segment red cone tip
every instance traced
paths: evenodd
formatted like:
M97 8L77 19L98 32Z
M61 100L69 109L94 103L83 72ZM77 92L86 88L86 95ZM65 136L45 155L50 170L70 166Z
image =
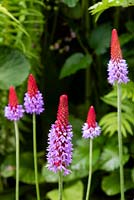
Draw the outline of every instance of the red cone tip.
M65 95L61 95L60 98L60 99L59 103L63 106L66 107L64 106L68 106L68 96L64 94Z
M16 92L13 86L12 85L9 89L9 105L12 107L16 107L18 104L18 100Z
M111 43L111 59L114 60L118 60L122 59L122 54L120 46L120 43L118 38L118 34L116 29L114 29L112 30Z
M28 93L30 96L31 97L35 96L37 93L38 89L35 78L34 77L32 74L30 74L28 80Z
M93 128L96 127L96 114L93 106L90 106L87 117L87 122L88 126Z
M60 96L58 109L57 116L57 121L60 126L64 126L68 125L68 96L64 94L65 95L62 95Z

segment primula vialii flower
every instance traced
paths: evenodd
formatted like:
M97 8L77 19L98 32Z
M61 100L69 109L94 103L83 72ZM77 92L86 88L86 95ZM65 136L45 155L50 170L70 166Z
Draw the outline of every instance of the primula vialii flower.
M47 149L48 152L47 157L48 165L48 169L56 173L59 171L63 171L65 176L71 172L66 168L71 164L72 158L72 141L71 143L72 137L72 126L69 124L68 119L68 99L67 95L61 95L60 97L58 110L57 115L57 119L54 124L52 124L48 137L48 145L49 145Z
M89 138L93 139L95 137L99 136L101 132L101 130L96 121L96 116L95 111L93 106L91 106L88 112L88 114L86 124L85 122L82 128L83 135L81 136L84 138Z
M26 95L25 93L24 101L24 105L26 113L27 113L34 114L32 113L38 114L42 113L44 110L44 106L43 97L39 90L38 89L35 79L32 74L30 74L28 80L28 87Z
M23 117L24 110L22 106L23 105L19 105L18 100L16 93L16 92L13 86L11 86L9 90L9 101L8 106L5 107L5 117L10 120L12 121L16 121Z
M112 30L111 45L111 58L108 64L108 82L113 85L113 84L117 82L117 83L121 84L122 83L127 83L129 80L127 75L128 75L127 65L126 62L127 61L122 58L122 54L119 41L118 36L116 29L114 29Z

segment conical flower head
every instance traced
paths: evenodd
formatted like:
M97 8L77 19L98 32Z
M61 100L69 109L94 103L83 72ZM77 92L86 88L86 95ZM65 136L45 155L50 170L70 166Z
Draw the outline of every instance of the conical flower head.
M57 124L59 127L64 126L65 128L68 124L68 99L67 95L61 95L60 97L58 109L57 116Z
M126 61L122 58L122 54L119 41L118 36L116 29L114 29L112 30L111 43L111 58L108 64L108 82L113 85L116 83L120 83L119 84L123 83L127 83L129 81L128 77L128 73Z
M117 61L122 59L122 54L119 41L117 31L118 30L114 29L112 30L111 43L111 58L113 61Z
M88 126L94 128L96 125L96 116L95 111L93 106L91 106L88 112L87 121Z
M127 75L128 75L127 65L125 60L123 59L122 58L122 54L119 41L118 36L116 29L114 29L112 30L111 43L111 58L108 64L108 82L113 85L116 83L120 83L119 84L123 83L127 83L129 80Z
M21 104L20 106L18 103L18 100L16 92L13 86L11 86L9 90L9 101L8 106L5 107L5 117L10 120L12 121L16 121L23 117L24 110Z
M82 128L83 138L89 138L93 139L95 137L99 136L101 132L101 130L96 121L96 114L93 106L92 105L89 109L87 117L87 119L86 124L85 122Z
M38 91L38 89L35 78L34 77L32 74L30 74L28 80L28 90L27 88L29 96L31 97L36 96L36 95Z
M12 107L17 107L18 103L18 100L16 92L13 86L11 86L9 90L9 105Z
M33 113L38 114L42 113L44 110L44 106L43 97L39 90L38 89L35 78L34 77L32 74L30 74L28 80L27 93L25 93L24 102L25 111L28 113L33 114Z
M48 152L47 157L48 165L48 169L56 173L59 171L63 171L64 173L64 175L66 175L70 173L70 170L66 168L71 164L72 160L72 141L71 143L72 137L72 126L69 124L68 119L68 99L67 95L61 95L59 101L59 103L57 115L57 119L54 124L51 125L51 128L48 137L48 146L47 150Z

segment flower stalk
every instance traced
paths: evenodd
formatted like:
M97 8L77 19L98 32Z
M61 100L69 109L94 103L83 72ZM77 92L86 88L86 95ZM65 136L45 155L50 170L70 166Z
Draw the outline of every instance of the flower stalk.
M91 182L92 176L92 157L93 145L93 141L94 140L90 139L89 148L89 169L88 182L86 196L86 200L88 200L90 195Z
M36 137L36 116L34 112L33 114L33 146L34 160L34 165L35 177L36 191L37 196L37 200L40 200L40 193L39 188L38 175L38 171L37 156L37 152Z
M90 195L91 184L92 174L92 160L93 144L93 139L98 136L100 135L101 131L101 130L96 121L96 114L93 106L92 105L89 109L87 117L86 124L85 122L82 128L82 133L83 133L82 137L86 139L90 138L89 149L89 171L88 180L86 196L86 200L88 200Z
M18 125L17 121L14 121L15 134L16 140L16 190L15 194L16 198L14 199L19 200L19 134Z
M121 83L126 84L129 80L128 76L128 72L126 60L125 61L122 57L122 52L121 50L117 32L116 29L114 29L112 30L111 43L111 58L108 64L108 82L112 85L117 84L117 115L118 133L118 148L119 152L120 170L120 186L121 200L125 200L124 191L124 179L123 162L123 145L122 141L121 124Z
M62 200L63 186L63 175L61 171L59 171L59 200Z
M24 113L24 109L23 109L22 105L19 105L17 95L15 90L13 86L11 86L9 90L9 100L8 104L5 108L4 114L5 112L5 117L9 120L14 122L15 135L16 143L16 182L15 195L15 199L18 200L19 200L19 132L18 125L17 121L21 119L19 118L22 118Z
M36 136L36 115L37 115L41 114L44 110L44 105L42 93L40 93L40 91L38 89L35 78L34 77L32 74L30 74L28 80L27 93L25 93L24 101L24 105L26 113L32 114L33 118L33 147L34 163L35 181L36 186L36 190L37 200L40 200L39 181L38 180L38 171L37 154Z
M124 177L123 162L123 147L122 140L121 125L121 85L119 84L117 84L117 105L118 121L118 145L119 153L120 169L120 186L121 196L121 200L125 200L124 193Z

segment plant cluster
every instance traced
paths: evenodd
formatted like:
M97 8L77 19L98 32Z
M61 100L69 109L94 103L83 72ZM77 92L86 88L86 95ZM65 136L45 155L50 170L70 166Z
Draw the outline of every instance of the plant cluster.
M133 0L111 0L94 1L82 0L1 0L0 5L0 95L1 102L0 107L0 199L7 200L15 200L15 184L18 184L16 169L16 141L18 140L14 135L15 124L8 121L4 116L4 107L8 104L7 100L8 90L12 84L11 91L15 89L21 106L25 97L25 108L29 114L25 115L22 111L23 118L17 122L19 129L19 142L20 146L19 159L19 198L27 200L32 199L49 199L54 200L58 199L58 193L62 193L63 200L72 200L76 199L81 200L86 198L87 184L90 191L90 199L99 200L104 199L119 200L123 190L120 186L120 169L123 167L125 200L132 200L134 197L134 150L133 146L134 118L134 70L133 66L134 58L133 44L134 44ZM118 29L120 45L122 48L122 52L118 52L118 56L116 57L117 52L111 52L111 58L108 64L111 32L113 28ZM35 121L35 114L32 119L30 115L32 109L37 110L30 104L36 101L35 92L41 99L45 99L45 113L36 116L36 124L32 122ZM96 118L92 111L93 121L88 115L85 123L86 116L90 105L93 105L97 115L97 121L99 126L95 135L101 135L93 139L85 134L90 133L95 124ZM27 77L32 73L36 79L42 94L42 98L39 93L37 94L37 86L34 91L29 88L24 97ZM56 119L57 104L60 94L67 94L69 98L69 104L70 116L66 108L62 113L59 105ZM64 155L60 155L64 161L58 160L53 149L60 151L60 146L54 147L54 143L60 138ZM120 128L122 139L122 156L121 161L119 158L117 133ZM126 81L126 84L121 84L121 93L118 87L119 91L113 81L118 81L118 74L116 74L119 66L121 70L119 84ZM7 105L6 112L7 119L13 119L10 112ZM55 172L59 172L59 169L63 169L64 173L69 175L63 177ZM61 134L65 132L69 137L60 137L57 133L60 129ZM51 157L55 157L55 166L60 168L53 168ZM12 107L18 105L18 101L10 101ZM57 182L63 183L63 191L61 183L58 191ZM68 141L70 142L69 148L65 147ZM107 79L107 72L109 77L109 85ZM93 127L88 127L88 121ZM54 132L58 135L53 138ZM116 102L121 102L120 107ZM121 111L121 118L118 116ZM117 62L118 58L122 62ZM125 74L125 79L121 76ZM64 119L60 118L61 114ZM118 125L120 120L121 126ZM64 126L60 127L63 122ZM37 140L34 139L36 134ZM64 113L67 118L64 118Z

